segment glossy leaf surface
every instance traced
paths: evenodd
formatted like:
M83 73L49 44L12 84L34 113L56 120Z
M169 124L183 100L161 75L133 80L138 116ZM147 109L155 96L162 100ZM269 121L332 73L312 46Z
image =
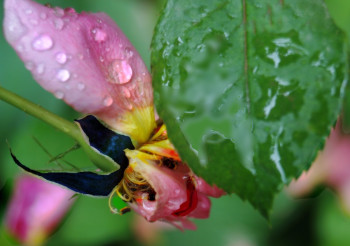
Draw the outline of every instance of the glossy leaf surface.
M235 193L244 199L248 199L263 215L267 217L275 194L285 184L309 167L325 140L340 111L340 106L346 81L345 55L342 34L333 23L322 0L305 1L301 0L250 0L202 1L168 0L158 23L152 45L153 84L155 91L155 100L158 112L167 125L169 136L182 157L191 167L195 173L231 193Z

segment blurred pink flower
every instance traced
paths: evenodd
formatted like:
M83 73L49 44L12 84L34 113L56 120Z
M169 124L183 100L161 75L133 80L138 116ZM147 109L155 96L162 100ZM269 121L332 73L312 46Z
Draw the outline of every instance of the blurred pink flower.
M221 189L208 185L203 179L196 177L186 164L182 162L168 138L165 126L160 120L156 122L151 81L151 77L139 54L114 22L106 14L76 13L72 8L65 9L45 7L30 0L5 0L5 17L4 24L5 36L40 85L80 112L95 115L112 130L130 137L135 149L125 149L125 154L129 161L121 181L114 190L123 200L129 202L131 207L149 221L164 220L170 222L179 228L193 229L196 227L186 218L208 218L211 204L208 196L218 197L224 194Z
M49 183L35 177L28 175L21 175L16 181L14 193L8 206L5 219L5 226L9 233L11 235L22 244L27 245L41 245L47 237L54 231L71 206L74 201L70 199L74 194L72 191L62 188L57 185Z
M306 195L312 191L316 186L321 184L326 185L333 189L338 195L348 213L350 214L350 136L342 132L341 120L339 120L335 128L331 130L331 132L325 144L323 151L320 152L309 170L303 173L297 180L292 182L287 189L290 194L297 197L301 197Z

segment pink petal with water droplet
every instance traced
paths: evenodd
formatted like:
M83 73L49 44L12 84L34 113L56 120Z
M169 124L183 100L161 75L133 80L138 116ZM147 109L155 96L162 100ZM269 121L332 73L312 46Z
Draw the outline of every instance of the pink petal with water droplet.
M17 179L13 195L6 211L5 226L11 235L17 239L22 243L28 245L39 245L56 227L60 222L74 201L70 199L74 194L73 192L29 175L23 175Z
M116 24L106 14L77 13L71 9L50 8L29 0L5 0L5 10L4 27L5 37L25 63L31 63L31 72L38 83L47 90L56 95L77 110L83 113L95 115L115 129L123 132L121 124L125 124L134 118L125 118L124 114L134 109L152 106L153 99L150 75L140 56ZM110 98L113 103L106 104L105 98ZM124 86L131 93L125 94ZM154 117L152 108L152 114L143 117ZM37 24L33 26L33 19ZM29 9L32 14L27 14ZM84 84L84 89L80 90Z

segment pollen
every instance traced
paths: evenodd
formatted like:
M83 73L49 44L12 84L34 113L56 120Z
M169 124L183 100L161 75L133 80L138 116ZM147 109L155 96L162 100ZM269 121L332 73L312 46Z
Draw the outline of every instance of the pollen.
M170 142L167 135L166 129L164 124L160 124L154 131L148 142L147 142L135 150L125 150L126 154L129 159L129 165L124 172L124 176L120 183L115 187L115 192L123 201L131 203L140 201L146 199L150 201L155 201L157 195L155 191L140 172L136 171L134 167L140 162L146 165L159 165L171 169L175 169L181 162L179 156Z

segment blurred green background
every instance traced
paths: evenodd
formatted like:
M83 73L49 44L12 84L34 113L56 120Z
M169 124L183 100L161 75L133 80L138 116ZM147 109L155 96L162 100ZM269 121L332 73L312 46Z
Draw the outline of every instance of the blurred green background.
M141 223L134 212L121 216L111 214L108 207L108 200L80 196L74 206L55 234L47 241L47 245L204 245L228 246L283 245L322 245L327 246L340 245L350 245L350 218L344 214L333 193L326 189L317 199L293 200L284 193L277 196L271 220L266 222L248 203L242 201L234 195L212 200L212 211L209 219L195 221L198 227L197 231L189 231L183 232L169 227L154 229L147 224ZM59 167L48 163L49 158L35 141L33 137L39 140L53 156L70 148L74 142L51 127L0 101L0 217L2 221L12 189L14 179L21 171L14 164L10 157L6 141L7 140L20 160L32 167L46 169ZM150 66L150 44L153 32L163 1L147 0L81 0L69 1L47 0L52 6L73 7L80 11L106 12L116 21L140 53L147 65ZM0 36L0 85L70 120L76 119L79 115L63 103L37 85L13 50L6 42L1 31ZM66 160L81 168L88 169L92 166L81 150L68 154ZM0 245L16 245L6 235L1 222L0 233ZM136 228L141 225L150 228L143 237ZM0 18L3 19L3 0L0 0Z

